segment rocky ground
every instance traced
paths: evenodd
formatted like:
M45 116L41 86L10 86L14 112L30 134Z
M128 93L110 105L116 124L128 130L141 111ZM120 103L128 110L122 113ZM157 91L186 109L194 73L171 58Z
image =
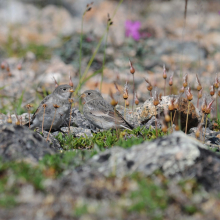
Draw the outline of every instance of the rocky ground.
M184 19L185 1L174 0L166 1L127 1L122 3L114 14L116 7L122 1L95 0L90 11L86 12L83 18L82 53L81 71L79 60L80 39L82 15L89 1L54 0L40 1L13 0L0 3L0 60L1 64L0 77L0 213L1 219L124 219L220 219L219 204L220 158L219 154L220 138L220 121L216 119L216 100L220 91L216 89L214 95L210 96L209 88L214 83L219 67L220 23L220 1L188 1L186 19ZM84 117L77 95L74 96L75 103L71 113L71 118L67 117L60 129L49 133L40 129L32 130L25 126L43 98L53 91L55 87L54 78L61 84L67 83L70 73L74 84L74 89L78 88L81 73L87 72L86 79L79 89L78 94L87 89L100 89L101 81L101 71L105 57L104 75L101 92L104 98L110 102L109 91L112 90L114 97L118 102L116 109L135 127L133 131L99 130ZM179 97L178 106L175 110L169 109L173 98L177 100L185 73L188 73L188 81L194 98L189 106L185 94ZM210 115L204 115L201 108L202 98L197 105L196 73L203 88L203 97L207 98L208 105L214 99ZM135 67L134 81L135 89L140 103L132 109L132 97L133 85L132 76L129 71L129 58ZM117 91L114 84L116 82L121 92L127 80L129 88L129 104L125 112L123 99ZM157 106L153 106L153 100L144 77L153 85L153 93L163 94ZM108 14L114 23L110 26L106 45L104 33L107 25ZM87 66L100 40L104 36L103 40L95 57L87 71ZM166 90L164 95L163 63L165 64L167 75ZM169 76L174 73L172 87L168 86ZM29 113L25 106L29 103L34 106ZM166 116L171 117L173 122L166 121ZM136 22L134 26L129 26L132 22ZM125 36L130 31L131 37ZM185 134L187 117L187 134Z

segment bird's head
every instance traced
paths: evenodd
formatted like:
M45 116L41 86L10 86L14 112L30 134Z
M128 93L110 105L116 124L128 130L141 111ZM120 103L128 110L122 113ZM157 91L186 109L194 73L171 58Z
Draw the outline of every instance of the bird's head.
M72 87L68 85L61 85L59 86L54 90L53 94L54 94L61 99L65 100L69 99L72 95L73 91L74 92Z
M84 101L85 102L86 102L97 99L103 99L103 98L100 92L99 92L95 90L87 90L80 95L80 96Z

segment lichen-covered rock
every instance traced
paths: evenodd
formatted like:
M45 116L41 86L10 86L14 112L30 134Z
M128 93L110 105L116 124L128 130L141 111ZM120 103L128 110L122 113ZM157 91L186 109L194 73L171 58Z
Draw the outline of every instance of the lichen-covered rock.
M148 175L152 174L155 170L161 169L166 176L172 176L184 171L187 168L193 165L200 154L199 147L204 149L204 145L193 138L189 137L182 132L175 132L168 136L162 137L150 142L147 141L142 144L133 147L127 150L119 147L114 147L100 154L93 157L89 163L89 166L106 175L114 174L117 176L123 176L137 171Z
M171 135L159 138L150 142L145 142L142 144L134 146L129 149L124 149L120 147L114 147L99 154L94 156L85 166L81 168L80 172L85 172L96 171L106 176L113 175L120 178L132 173L139 172L145 175L149 176L158 170L162 171L165 176L174 178L195 177L200 183L204 185L207 190L220 190L220 156L206 149L205 145L193 138L186 135L183 132L180 131L172 133Z
M20 126L11 124L2 124L4 125L0 125L0 155L3 159L4 160L23 160L32 162L36 162L40 159L45 155L47 154L51 154L55 152L50 146L40 135L24 126Z
M134 116L137 120L139 124L146 124L152 117L156 115L157 117L162 118L164 117L164 110L166 109L169 114L168 107L169 103L170 105L170 101L173 97L177 99L177 96L162 96L162 99L160 103L155 107L153 104L153 99L151 98L145 101L145 102L142 106L137 108L134 113ZM174 123L178 124L178 121L180 117L181 124L181 128L184 129L186 125L186 120L188 108L188 101L184 98L180 98L179 104L179 108L176 112L176 115L173 111L173 117L174 115L175 114L175 118ZM196 127L198 124L201 117L198 111L191 102L189 106L188 125L188 130L192 127Z
M70 133L74 135L76 137L91 137L93 136L90 129L81 128L75 127L70 126L70 128L68 127L63 127L62 126L61 131L65 133L69 133L69 129L70 129Z
M134 127L136 127L140 125L139 121L137 119L137 115L134 113L136 112L135 109L133 113L132 110L128 108L126 108L126 112L124 106L118 105L117 104L116 109L123 117L124 117L126 121Z
M28 113L24 113L21 115L17 116L14 114L11 115L12 123L12 124L16 124L17 121L20 120L22 124L25 124L29 122L29 115ZM8 116L4 114L0 114L0 124L4 124L7 123ZM30 114L30 119L32 116L32 114Z

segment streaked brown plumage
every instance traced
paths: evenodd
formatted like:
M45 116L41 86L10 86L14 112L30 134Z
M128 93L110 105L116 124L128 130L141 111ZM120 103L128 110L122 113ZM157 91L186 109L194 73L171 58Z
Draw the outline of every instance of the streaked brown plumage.
M99 92L94 90L88 90L81 94L81 96L84 101L83 112L86 118L98 128L106 130L112 128L122 128L130 130L134 128L123 118L123 116L108 103L107 103Z

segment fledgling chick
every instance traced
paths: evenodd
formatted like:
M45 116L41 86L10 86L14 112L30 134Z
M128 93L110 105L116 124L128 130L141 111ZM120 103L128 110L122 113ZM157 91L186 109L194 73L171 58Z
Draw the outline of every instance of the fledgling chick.
M84 101L83 112L85 117L93 124L100 129L102 129L106 130L112 128L122 128L130 130L134 128L123 118L123 116L108 103L107 103L99 92L94 90L88 90L81 94L81 96Z

